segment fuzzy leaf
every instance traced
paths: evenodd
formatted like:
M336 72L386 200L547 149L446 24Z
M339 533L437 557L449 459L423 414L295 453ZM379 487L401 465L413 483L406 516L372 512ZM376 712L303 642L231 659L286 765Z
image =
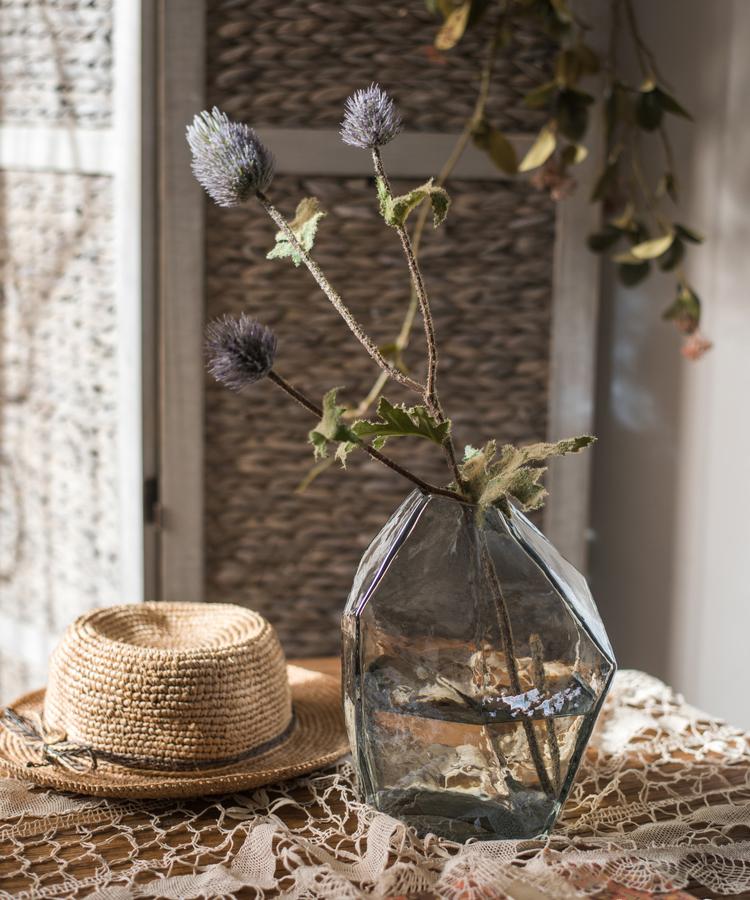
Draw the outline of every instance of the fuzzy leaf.
M373 438L373 446L379 450L390 437L412 436L427 439L442 446L450 433L450 420L440 423L432 417L424 406L416 406L408 408L403 405L392 405L386 398L381 397L377 410L377 421L357 420L351 429L357 439Z
M315 458L320 459L326 458L328 454L328 443L333 442L358 444L359 440L356 434L343 421L342 416L345 408L336 404L336 396L339 388L333 388L326 393L323 399L323 415L316 428L309 432L309 441L313 445Z
M470 497L478 504L480 515L490 506L506 507L509 499L513 499L525 510L540 508L547 493L539 481L547 469L540 464L552 457L578 452L591 444L596 439L587 435L551 443L538 443L518 448L511 445L504 445L498 457L495 442L491 441L480 451L474 451L465 457L461 469L461 476Z
M404 195L394 197L390 193L382 177L377 179L377 189L380 206L380 212L387 224L393 227L403 227L410 212L427 198L432 206L434 228L436 228L445 220L450 203L450 198L444 188L434 185L432 177L427 182Z
M302 199L296 208L295 217L290 223L290 228L304 249L308 252L312 249L319 221L327 214L321 208L318 200L315 196ZM276 243L274 247L267 255L267 259L290 257L296 267L302 263L302 258L298 250L288 239L283 231L279 231L276 235Z
M549 125L545 125L540 132L518 167L520 172L527 172L542 165L547 161L554 151L556 146L556 137Z

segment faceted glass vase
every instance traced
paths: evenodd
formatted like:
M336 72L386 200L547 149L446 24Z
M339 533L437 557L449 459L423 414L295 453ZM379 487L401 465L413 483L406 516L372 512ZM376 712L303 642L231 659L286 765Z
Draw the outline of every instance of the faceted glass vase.
M523 839L546 835L553 826L568 793L616 667L612 649L585 580L520 512L512 508L509 517L492 507L480 522L476 508L447 498L414 491L396 511L362 557L343 617L344 704L348 731L360 787L368 803L425 833L431 832L449 839Z

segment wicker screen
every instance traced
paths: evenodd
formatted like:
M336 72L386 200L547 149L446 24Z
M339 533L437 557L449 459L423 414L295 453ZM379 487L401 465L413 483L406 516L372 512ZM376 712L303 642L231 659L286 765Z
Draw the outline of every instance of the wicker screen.
M332 467L301 496L294 491L313 461L305 436L315 421L266 381L238 397L210 382L207 387L206 478L208 599L243 603L259 610L275 623L289 654L335 653L338 643L338 620L358 558L410 486L371 460L353 458L346 472ZM505 186L469 181L454 183L455 205L444 228L427 236L422 259L434 306L438 336L446 348L441 363L440 395L454 420L458 444L488 439L531 440L545 437L554 209L544 196L521 184ZM317 399L331 386L344 385L341 397L355 400L366 391L377 371L303 268L296 269L287 261L267 261L264 256L273 241L274 227L260 209L221 210L210 207L207 224L208 316L247 309L276 330L279 338L278 370ZM321 226L315 252L325 271L378 341L393 340L409 295L408 277L397 238L377 214L372 183L365 179L304 179L284 175L273 183L274 198L288 212L301 196L316 194L330 214ZM399 447L396 440L388 449L423 474L444 483L450 477L438 450L431 445ZM421 329L416 331L409 362L419 369L423 365ZM408 399L400 389L388 389L390 400Z
M0 0L0 117L5 124L55 125L64 123L91 128L110 126L112 115L112 0L44 0L40 2L25 0Z
M334 127L340 122L344 100L353 89L377 80L395 95L409 130L460 131L474 103L477 89L479 60L487 33L471 33L448 55L435 54L431 47L436 31L436 19L427 10L424 0L345 0L294 0L282 3L266 0L208 0L208 100L218 103L229 113L258 125ZM521 99L549 68L550 56L546 42L519 33L510 52L498 59L487 113L496 126L509 132L530 133L537 129L544 114L524 107Z

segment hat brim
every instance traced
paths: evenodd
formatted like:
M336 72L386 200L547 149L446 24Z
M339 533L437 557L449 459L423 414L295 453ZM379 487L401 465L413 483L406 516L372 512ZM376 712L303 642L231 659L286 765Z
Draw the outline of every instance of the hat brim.
M38 762L38 756L21 737L0 726L0 770L3 774L58 790L103 797L155 799L177 797L192 797L247 789L289 779L315 770L333 762L349 751L341 707L339 683L332 677L289 664L288 672L296 718L294 729L287 740L260 756L220 768L190 772L145 771L100 761L91 772L72 772L58 764L28 767L27 762ZM44 689L25 695L10 706L23 717L42 713L45 693Z

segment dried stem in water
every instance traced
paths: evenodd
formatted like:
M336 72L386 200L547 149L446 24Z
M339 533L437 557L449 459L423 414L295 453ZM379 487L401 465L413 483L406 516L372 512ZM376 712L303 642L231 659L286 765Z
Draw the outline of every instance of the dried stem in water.
M480 532L481 550L485 571L495 591L498 613L498 619L511 689L516 696L523 693L519 675L517 655L513 637L509 612L487 543L486 536ZM553 794L553 787L546 769L532 720L522 716L522 722L533 763L542 788L548 794Z

